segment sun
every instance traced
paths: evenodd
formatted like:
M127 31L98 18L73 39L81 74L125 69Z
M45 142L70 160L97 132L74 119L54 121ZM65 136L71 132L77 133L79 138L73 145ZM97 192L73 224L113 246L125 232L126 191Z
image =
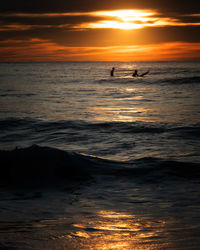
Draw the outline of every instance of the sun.
M87 26L90 28L104 28L121 29L125 30L138 29L143 28L148 22L152 21L152 17L151 16L155 14L155 13L151 11L131 10L114 10L112 11L100 11L92 12L92 15L95 16L105 17L106 20L103 20L95 23L91 23Z
M138 23L127 22L121 21L116 21L104 20L106 21L101 21L96 23L92 23L88 24L87 28L100 28L105 29L103 28L120 29L126 30L137 29L142 28L142 25Z
M126 17L140 17L149 16L155 14L151 11L150 13L150 11L134 10L114 10L112 11L97 11L93 12L94 15L101 16L107 16L123 18Z
M183 23L179 23L177 19L173 18L165 17L161 17L159 13L158 13L153 10L141 10L137 9L137 10L130 9L128 10L122 10L102 11L98 11L78 13L73 13L73 15L84 15L91 16L99 18L101 18L101 20L92 22L84 22L80 24L72 26L74 27L72 28L83 29L113 29L128 30L141 29L147 27L158 27L178 25L178 26L182 26L186 25ZM199 26L199 23L194 24Z

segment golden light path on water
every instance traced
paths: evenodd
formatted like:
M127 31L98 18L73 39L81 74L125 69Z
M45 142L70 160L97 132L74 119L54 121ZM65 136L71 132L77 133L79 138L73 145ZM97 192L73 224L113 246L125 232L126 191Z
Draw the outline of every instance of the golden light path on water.
M99 116L96 117L96 121L109 120L125 122L131 122L135 120L137 116L137 120L144 121L150 121L150 118L146 119L143 117L142 116L140 120L137 114L143 114L147 113L151 111L151 109L150 109L139 107L138 108L134 107L119 108L115 107L91 107L90 110L94 112L98 113ZM151 121L153 121L152 119Z
M142 218L126 213L103 210L98 212L96 216L89 219L84 217L79 223L72 225L76 230L69 235L63 236L63 238L78 242L76 244L82 249L152 249L159 246L159 239L155 243L154 239L162 234L164 230L165 226L165 221L159 220L156 221L149 218Z
M138 92L138 90L137 89L128 87L129 88L122 88L118 90L121 96L123 97L117 97L117 102L113 103L113 102L100 103L100 104L92 102L91 106L88 107L87 110L88 113L95 114L94 119L94 120L99 121L108 121L129 122L140 121L149 122L153 122L155 118L153 115L157 112L158 112L154 106L148 103L146 104L145 105L143 101L145 97L143 92L150 93L153 91L149 88L140 88L141 94L140 94L135 95L134 93ZM137 105L139 101L140 105ZM134 94L132 96L129 94Z

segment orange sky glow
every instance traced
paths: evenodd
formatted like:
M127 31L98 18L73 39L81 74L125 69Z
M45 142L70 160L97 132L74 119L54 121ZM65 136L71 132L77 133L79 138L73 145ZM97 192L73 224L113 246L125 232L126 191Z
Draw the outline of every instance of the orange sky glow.
M139 29L147 27L172 26L179 26L192 25L190 26L196 25L200 25L200 23L189 23L179 22L179 20L174 18L166 17L160 17L160 14L152 10L116 10L112 11L100 11L88 13L88 15L103 17L105 17L105 20L96 22L86 23L75 26L73 27L76 28L100 28L121 29L126 29L124 30L133 29ZM80 13L78 14L77 12L77 15L81 15ZM114 20L107 19L110 18Z
M36 14L32 13L30 14L22 13L4 14L4 16L9 17L44 18L50 18L70 16L72 17L76 16L90 16L103 17L104 20L92 22L86 22L80 23L76 25L72 25L71 28L76 29L122 29L126 30L133 29L141 29L147 27L153 27L176 26L200 26L200 22L182 22L176 18L168 17L162 17L161 14L152 10L132 10L124 10L102 11L85 12L63 13L46 13ZM9 25L1 25L0 30L21 30L30 29L38 27L43 28L53 27L55 25L38 25L13 24ZM57 25L57 27L66 27L70 25L64 24L62 25ZM198 17L200 14L194 14L189 16L194 16Z
M156 33L156 29L175 27L185 27L200 26L200 22L196 21L184 21L184 18L191 17L196 18L200 16L198 13L190 15L180 16L164 16L157 11L149 9L120 9L122 10L103 11L52 13L11 13L1 14L5 18L15 18L30 19L34 21L30 22L15 22L5 23L0 26L0 32L15 32L17 36L0 41L0 60L3 61L86 61L98 60L103 61L128 61L161 60L200 60L200 42L189 42L176 39L173 41L160 41L162 37ZM62 34L66 33L66 36L60 38L61 41L57 42L54 37L51 39L43 37L42 30L48 30L48 34L52 34L53 29L62 31ZM68 22L58 23L51 21L59 18L81 18L71 23ZM34 35L20 39L17 35L20 32L33 32ZM122 30L127 33L116 33L113 37L103 30ZM101 33L95 33L92 38L86 36L92 32L98 32L99 29ZM74 36L73 41L66 43L70 36ZM37 18L44 20L44 23L36 22ZM135 30L142 30L136 36ZM151 42L152 37L156 41L157 36L158 42ZM37 37L37 30L40 30L40 36ZM146 33L154 29L152 34ZM82 37L82 43L77 41L81 41L80 37ZM46 20L52 20L48 23ZM83 17L88 18L82 20Z
M82 47L60 46L55 43L43 40L33 39L25 42L20 40L0 42L0 52L1 56L4 60L2 61L81 61L87 59L87 61L91 61L95 60L100 61L142 61L146 60L150 61L169 60L187 60L191 58L191 57L195 60L200 57L200 43L195 43L191 44L189 43L179 42L156 44L143 45L123 46L90 47Z

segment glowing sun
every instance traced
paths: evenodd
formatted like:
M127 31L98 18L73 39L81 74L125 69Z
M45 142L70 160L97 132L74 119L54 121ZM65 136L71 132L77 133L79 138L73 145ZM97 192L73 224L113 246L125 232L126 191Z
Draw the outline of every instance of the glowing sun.
M144 27L149 23L150 23L156 19L151 16L155 14L154 12L137 10L114 10L112 11L100 11L92 12L91 15L94 16L104 17L106 19L104 20L103 20L87 24L87 28L102 28L121 29L127 30L134 29L139 29Z

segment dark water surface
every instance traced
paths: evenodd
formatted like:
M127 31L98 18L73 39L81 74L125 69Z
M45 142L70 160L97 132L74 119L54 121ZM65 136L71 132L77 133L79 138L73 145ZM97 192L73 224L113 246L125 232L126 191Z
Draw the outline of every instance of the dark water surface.
M0 63L0 153L1 161L0 249L198 249L200 242L200 206L199 195L200 165L200 62L146 62L128 63L86 62L84 63ZM150 70L149 74L141 79L130 76L135 68L141 73ZM113 65L116 69L114 77L108 76Z

